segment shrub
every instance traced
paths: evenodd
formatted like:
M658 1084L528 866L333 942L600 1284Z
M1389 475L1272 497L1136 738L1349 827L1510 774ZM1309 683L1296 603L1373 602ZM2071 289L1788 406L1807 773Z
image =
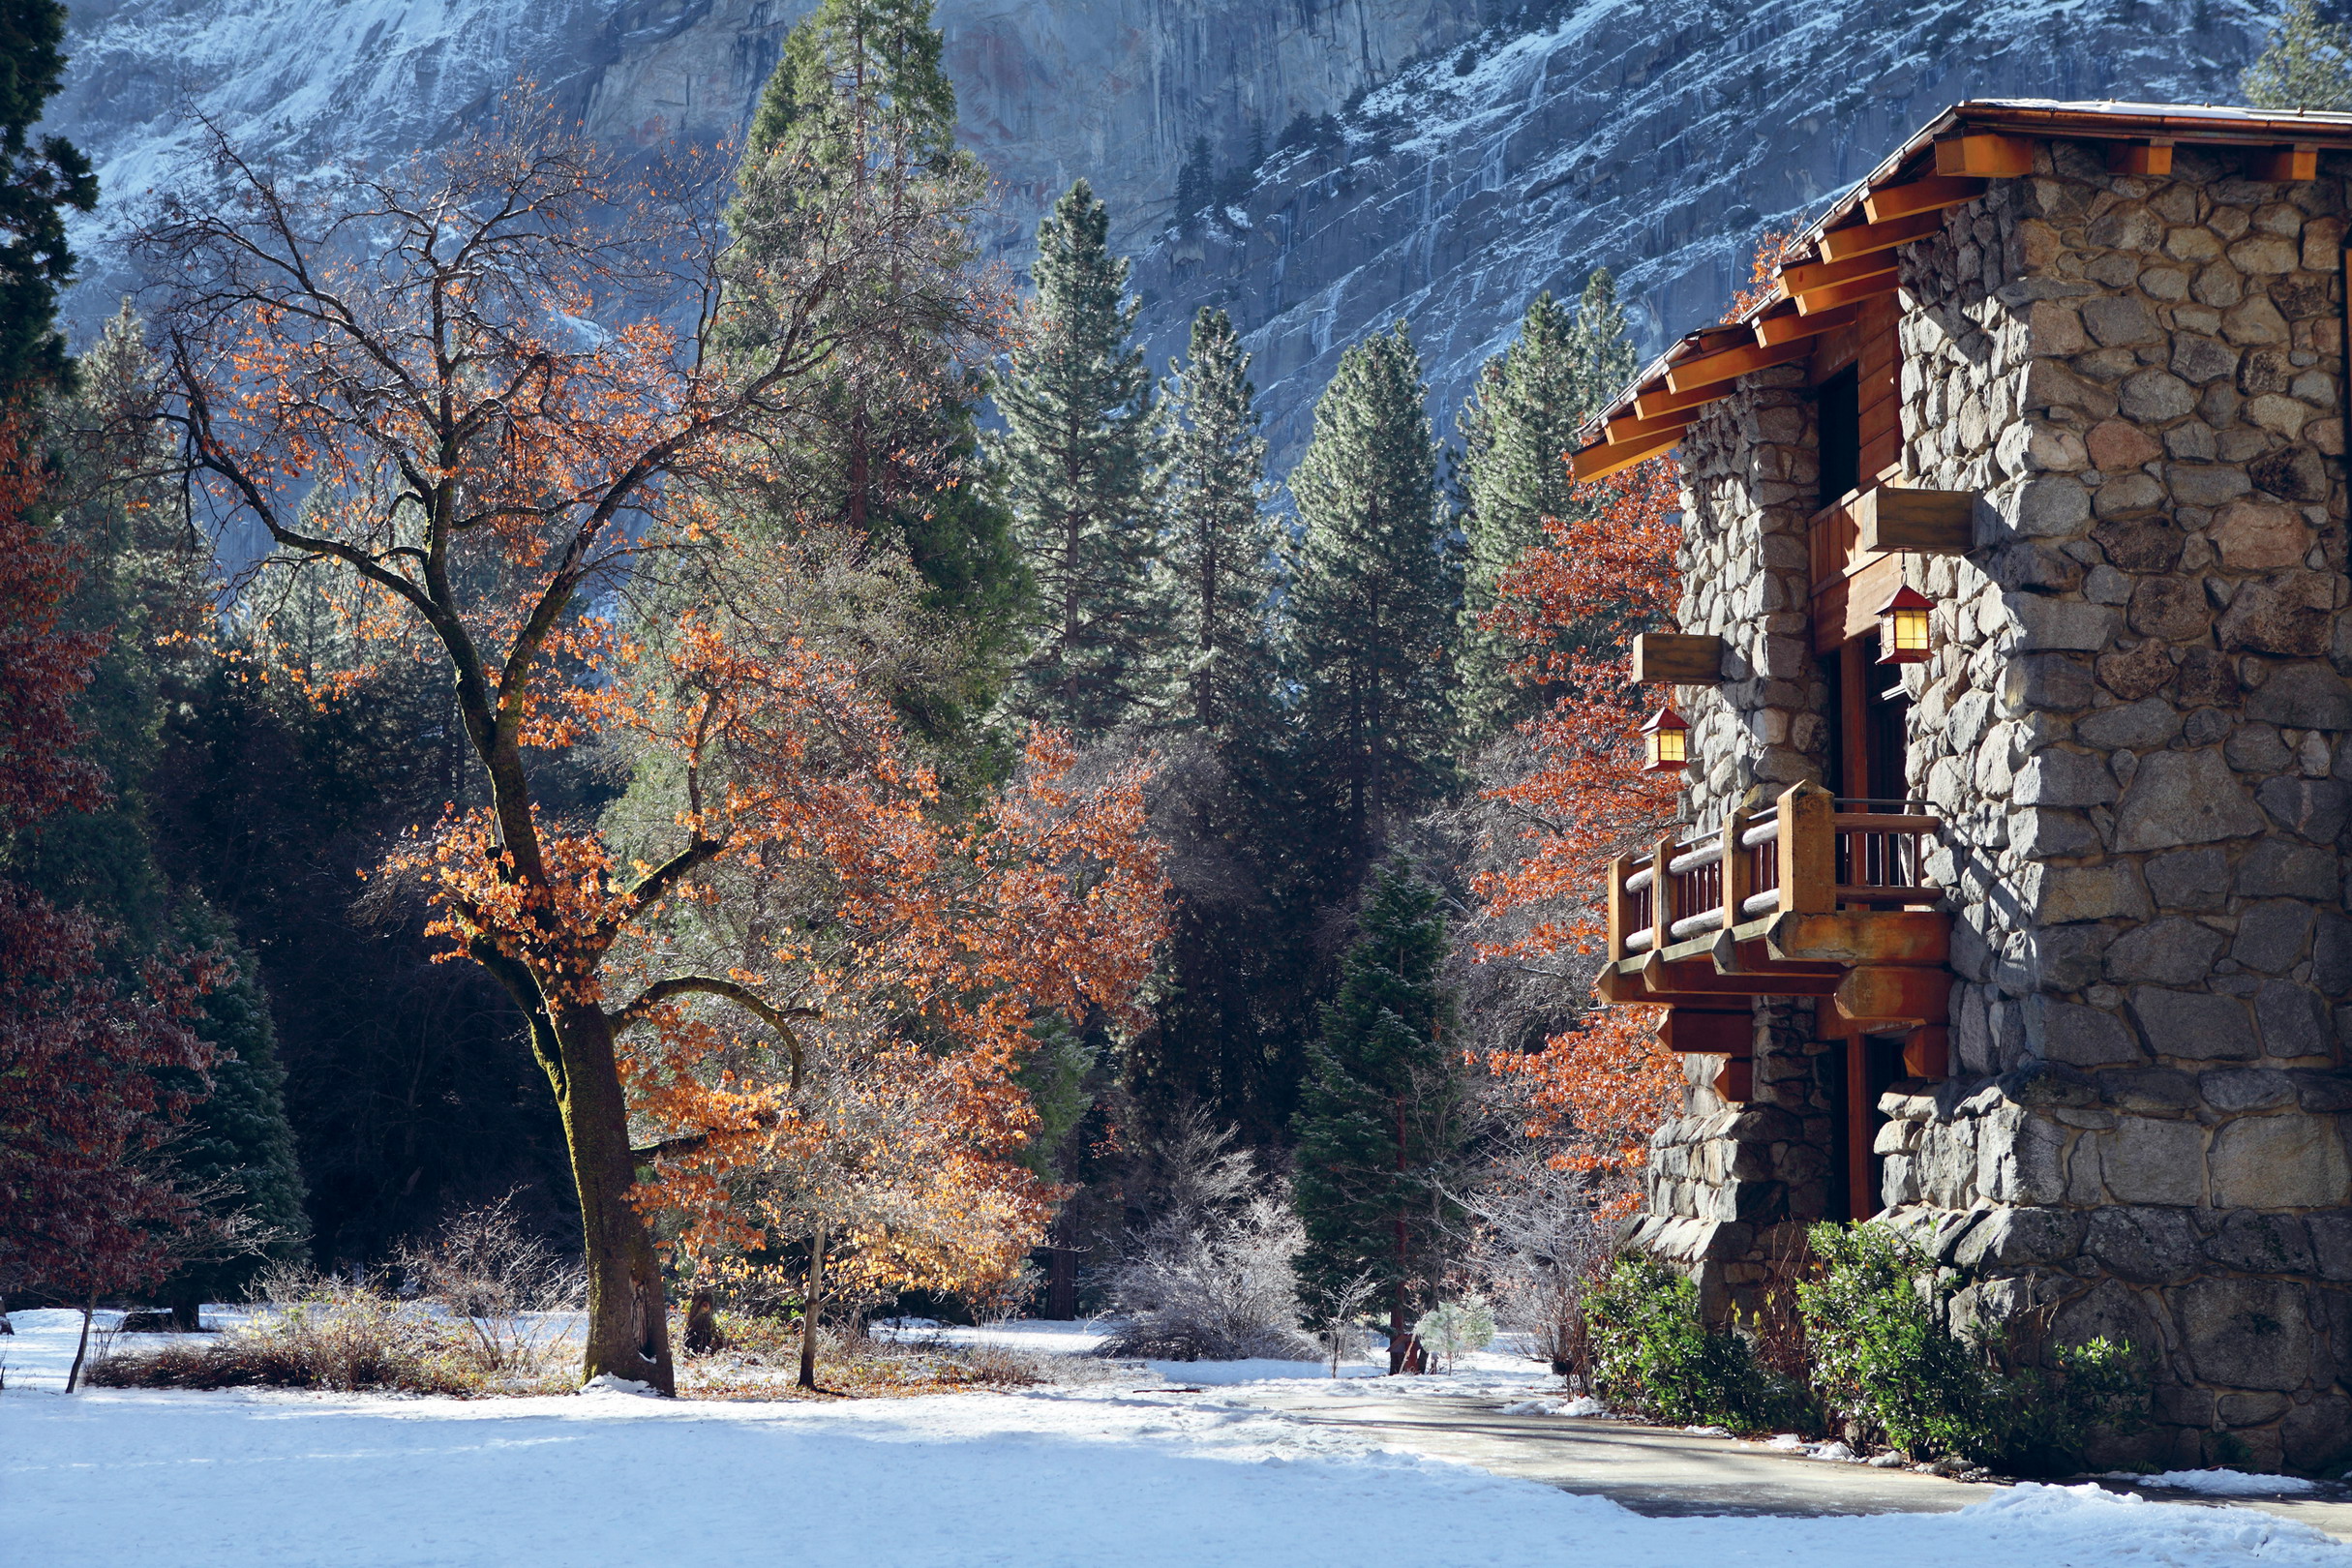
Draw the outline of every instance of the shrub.
M2006 1368L1994 1335L1974 1319L1953 1323L1952 1300L1967 1283L1966 1275L1939 1266L1910 1239L1882 1224L1815 1225L1810 1242L1823 1266L1819 1277L1798 1286L1817 1394L1857 1428L1856 1435L1921 1457L1951 1457L2030 1473L2064 1470L2093 1426L2127 1431L2143 1417L2149 1395L2127 1345L2103 1339L2049 1350L2044 1367Z
M1710 1331L1701 1314L1698 1288L1688 1278L1650 1257L1623 1257L1585 1296L1594 1392L1615 1405L1676 1424L1720 1425L1738 1431L1807 1425L1808 1402L1802 1390L1764 1368L1741 1335Z
M1305 1245L1304 1232L1284 1194L1278 1191L1256 1197L1235 1212L1206 1214L1186 1224L1155 1226L1111 1273L1107 1289L1116 1311L1130 1319L1103 1346L1103 1355L1184 1361L1263 1358L1300 1360L1317 1359L1320 1347L1298 1329L1297 1281L1291 1262Z
M1143 1176L1157 1218L1147 1228L1130 1234L1123 1257L1106 1271L1102 1282L1114 1312L1129 1319L1101 1349L1104 1356L1173 1360L1313 1359L1319 1347L1300 1330L1294 1259L1306 1244L1284 1182L1261 1178L1251 1153L1234 1147L1237 1130L1218 1127L1195 1106L1180 1114Z
M1584 1297L1609 1266L1612 1229L1600 1217L1611 1193L1583 1169L1553 1165L1548 1148L1531 1146L1493 1162L1488 1179L1462 1198L1462 1207L1478 1221L1465 1263L1492 1304L1497 1324L1523 1337L1529 1354L1565 1377L1588 1372Z
M1484 1349L1493 1342L1496 1331L1494 1314L1484 1297L1473 1294L1459 1302L1443 1304L1421 1315L1412 1329L1416 1339L1432 1353L1444 1356L1449 1372L1457 1356Z
M514 1212L512 1191L495 1202L461 1213L446 1221L433 1241L405 1246L396 1260L410 1294L440 1307L475 1339L482 1360L493 1370L535 1370L544 1357L546 1342L559 1332L549 1316L584 1306L587 1277L578 1259L529 1231Z
M252 1320L199 1342L104 1356L89 1372L89 1381L105 1386L190 1388L275 1387L467 1396L568 1390L572 1381L554 1367L545 1347L493 1349L472 1328L364 1285L325 1278L278 1276L272 1293L280 1298Z

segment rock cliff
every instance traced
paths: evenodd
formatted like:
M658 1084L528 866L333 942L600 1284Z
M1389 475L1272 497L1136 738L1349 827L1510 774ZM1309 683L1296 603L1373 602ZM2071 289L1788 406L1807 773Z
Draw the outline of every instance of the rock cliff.
M1294 454L1337 351L1374 326L1405 314L1432 359L1440 427L1536 288L1573 289L1592 264L1618 269L1652 343L1721 309L1760 230L1833 192L1938 106L1964 96L2227 97L2259 34L2251 0L1773 0L1739 8L1707 0L939 0L968 138L1003 182L990 248L1017 263L1039 212L1079 173L1095 181L1138 262L1156 360L1173 352L1197 303L1227 304L1256 348L1280 463ZM250 149L296 166L342 147L379 155L433 144L516 79L530 81L615 141L717 137L740 128L802 0L88 0L72 8L71 75L50 120L95 156L109 203L81 236L89 263L74 315L90 323L128 282L102 236L191 146L191 113L208 114ZM1229 214L1179 233L1167 228L1178 166L1196 134L1230 167L1252 137L1352 105L1338 144L1278 151Z
M1485 357L1504 346L1525 302L1540 288L1572 295L1596 264L1616 270L1648 347L1717 316L1743 283L1760 234L1796 225L1949 103L1977 96L2231 101L2239 75L2259 47L2265 25L2245 0L1770 0L1735 8L1714 0L1583 0L1529 26L1489 28L1446 57L1419 63L1370 95L1344 123L1344 144L1288 149L1268 162L1249 196L1210 222L1158 238L1135 269L1158 361L1177 349L1195 305L1222 303L1250 338L1279 456L1297 452L1339 350L1400 315L1407 318L1429 363L1442 431Z
M790 27L811 8L807 0L89 0L71 9L70 75L49 117L97 162L109 204L101 230L193 145L194 114L213 117L248 150L299 165L339 149L386 154L436 143L517 79L535 84L599 135L623 143L731 137L742 128ZM1325 113L1422 55L1474 33L1496 0L941 0L938 9L969 142L998 176L1002 200L988 239L999 254L1021 259L1042 209L1082 173L1110 203L1124 238L1138 245L1166 219L1178 166L1194 135L1207 135L1222 164L1240 159L1254 126L1271 137L1295 113ZM108 298L120 282L87 242L102 273L90 293Z

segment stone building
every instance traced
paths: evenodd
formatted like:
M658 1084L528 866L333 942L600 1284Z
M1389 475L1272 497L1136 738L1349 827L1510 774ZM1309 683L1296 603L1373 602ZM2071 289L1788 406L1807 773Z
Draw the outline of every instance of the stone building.
M1689 723L1685 827L1613 873L1608 996L1668 1004L1664 1036L1691 1066L1688 1114L1658 1132L1638 1243L1689 1266L1716 1311L1734 1308L1797 1223L1884 1214L1975 1275L1967 1305L2030 1336L2128 1338L2156 1372L2157 1425L2129 1443L2147 1461L2315 1467L2352 1452L2352 920L2346 920L2344 832L2352 788L2352 610L2346 582L2345 236L2352 115L2007 101L1960 104L1915 135L1788 249L1772 296L1671 348L1608 412L1605 436L1573 459L1587 477L1672 449L1685 484L1680 633L1643 639L1635 663ZM1897 590L1924 604L1925 647L1887 660Z

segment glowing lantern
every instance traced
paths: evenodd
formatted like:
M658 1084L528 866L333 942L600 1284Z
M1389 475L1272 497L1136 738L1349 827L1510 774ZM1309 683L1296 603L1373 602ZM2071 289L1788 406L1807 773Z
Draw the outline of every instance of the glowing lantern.
M1670 705L1659 709L1641 729L1645 740L1646 758L1643 771L1673 771L1685 769L1688 760L1688 724Z
M1907 586L1901 587L1880 611L1882 653L1878 662L1885 664L1905 664L1926 662L1930 653L1929 620L1932 601Z

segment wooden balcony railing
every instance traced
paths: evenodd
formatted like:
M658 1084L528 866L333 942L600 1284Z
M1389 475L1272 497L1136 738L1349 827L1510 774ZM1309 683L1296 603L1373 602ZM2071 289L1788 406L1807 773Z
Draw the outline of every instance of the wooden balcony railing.
M1944 825L1919 802L1834 799L1819 789L1801 787L1786 792L1769 812L1731 812L1720 833L1660 841L1647 853L1617 859L1611 874L1610 954L1613 960L1630 958L1782 913L1826 913L1848 908L1897 909L1932 906L1943 894L1924 872L1924 845ZM1656 868L1667 868L1662 885Z
M1925 870L1926 849L1944 824L1919 801L1842 800L1809 784L1788 790L1766 810L1731 812L1719 832L1661 839L1645 853L1618 858L1612 865L1608 894L1609 958L1598 986L1605 1001L1661 1004L1670 1010L1661 1035L1671 1048L1734 1058L1719 1086L1746 1083L1739 1068L1753 1036L1752 997L1807 996L1822 999L1824 1035L1903 1033L1917 1076L1941 1076L1947 992L1948 917L1933 908L1943 894Z

